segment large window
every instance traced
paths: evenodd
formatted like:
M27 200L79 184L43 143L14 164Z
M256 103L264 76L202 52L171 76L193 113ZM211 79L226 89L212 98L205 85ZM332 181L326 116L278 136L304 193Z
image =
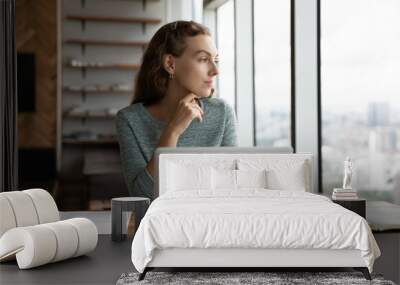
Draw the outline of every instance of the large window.
M234 0L230 0L217 8L217 44L219 55L219 72L218 79L218 96L227 101L234 109L236 108L235 103L235 33L234 4Z
M348 155L354 160L353 188L358 189L359 195L371 200L384 200L400 204L400 83L399 79L400 57L400 0L339 0L333 1L321 0L321 65L322 171L323 191L330 192L333 187L341 187L343 176L343 162Z
M255 135L256 145L275 146L291 146L291 33L291 13L290 0L254 0L254 59L255 101L255 126L256 130Z

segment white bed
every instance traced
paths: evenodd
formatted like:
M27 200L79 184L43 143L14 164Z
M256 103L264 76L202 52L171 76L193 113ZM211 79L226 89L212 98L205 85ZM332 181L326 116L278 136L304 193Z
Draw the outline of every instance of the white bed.
M308 154L224 153L205 154L177 153L161 153L158 158L159 197L152 203L141 223L132 243L132 262L143 278L147 270L158 267L264 267L354 267L362 270L366 278L370 278L374 260L381 254L365 219L320 195L312 194L312 156ZM230 187L229 176L234 173L235 188ZM265 177L266 185L262 187L261 183L259 177Z

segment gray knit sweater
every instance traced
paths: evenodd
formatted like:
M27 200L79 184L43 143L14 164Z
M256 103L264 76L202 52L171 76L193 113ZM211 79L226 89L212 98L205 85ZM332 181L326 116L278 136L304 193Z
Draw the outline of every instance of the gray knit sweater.
M121 109L117 114L116 119L117 136L119 143L122 168L126 184L129 192L131 196L140 196L154 199L153 192L154 183L152 177L147 170L146 166L151 158L159 142L160 137L167 124L153 117L141 103L137 103ZM206 98L199 100L200 104L204 112L202 124L195 118L178 139L177 147L190 147L237 146L236 126L237 122L233 109L223 100L218 98Z

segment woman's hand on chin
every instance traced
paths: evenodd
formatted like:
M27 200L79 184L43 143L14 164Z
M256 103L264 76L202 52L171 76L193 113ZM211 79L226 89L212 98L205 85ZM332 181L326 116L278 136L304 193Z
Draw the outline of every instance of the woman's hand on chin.
M167 128L173 133L179 136L185 131L193 119L197 118L201 123L203 120L203 115L204 113L197 101L199 97L193 93L190 93L180 100L174 115L169 123Z

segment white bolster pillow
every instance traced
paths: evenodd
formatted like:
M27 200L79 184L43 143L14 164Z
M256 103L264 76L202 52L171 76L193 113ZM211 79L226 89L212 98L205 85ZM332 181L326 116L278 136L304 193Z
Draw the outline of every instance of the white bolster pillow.
M95 249L97 245L98 239L98 232L97 228L94 223L90 220L85 218L73 218L64 221L70 224L75 228L78 233L78 246L76 251L73 257L79 256L87 253Z
M14 218L16 222L16 226L19 227L30 226L35 225L39 223L38 218L35 207L32 200L29 195L21 191L12 191L8 192L4 192L0 194L8 200L12 209Z
M16 222L14 214L11 206L9 200L4 197L0 194L0 237L6 232L10 229L15 228L16 226Z
M54 222L60 220L58 209L56 204L53 198L49 192L45 190L36 188L37 189L32 189L21 191L24 193L28 194L32 200L36 210L38 216L39 224Z
M54 262L85 254L91 251L96 247L98 239L98 232L96 227L93 222L85 218L75 218L73 219L26 227L15 228L8 231L0 238L0 261L8 260L16 255L17 262L20 269L26 269L36 267L47 263Z
M0 192L0 237L8 230L15 227L32 226L34 225L52 222L59 221L59 214L58 209L54 200L50 193L42 189L37 188L22 191Z
M62 260L67 259L75 255L78 248L78 242L79 238L78 233L71 224L64 221L60 221L57 222L45 224L42 226L49 228L55 236L56 241L57 245L55 255L51 262L56 262Z
M5 233L0 240L0 261L13 259L14 255L16 254L17 263L20 269L25 269L42 265L48 263L52 260L57 249L56 239L53 232L49 229L40 225L26 227L14 228Z

